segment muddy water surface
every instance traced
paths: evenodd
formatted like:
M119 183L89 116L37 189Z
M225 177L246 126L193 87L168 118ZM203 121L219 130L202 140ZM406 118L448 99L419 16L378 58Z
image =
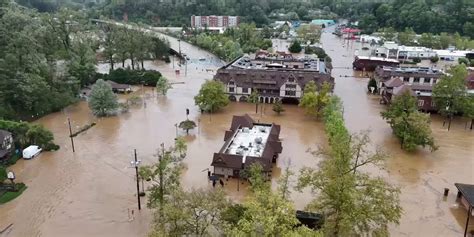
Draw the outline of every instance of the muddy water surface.
M13 222L13 226L2 235L12 236L145 236L148 231L152 216L149 210L137 211L134 170L130 168L130 162L133 158L133 149L137 149L139 160L148 165L157 159L153 155L160 144L171 145L176 135L185 135L182 131L176 130L175 125L186 118L185 109L191 109L190 119L197 121L199 126L186 137L188 144L188 155L185 161L187 167L182 179L185 188L211 188L206 176L213 153L222 146L224 131L229 128L233 114L249 113L255 120L282 124L283 152L274 168L274 178L278 177L284 167L288 165L295 171L304 166L315 166L321 158L309 155L306 150L326 141L322 124L305 117L302 110L296 106L286 106L284 115L276 116L269 105L262 107L256 115L254 104L234 103L212 116L207 114L201 115L194 105L193 98L204 80L212 78L214 72L204 72L209 68L215 69L216 65L197 62L188 64L188 76L176 76L172 65L159 62L148 62L145 67L159 70L174 82L178 82L166 97L156 95L150 87L142 91L137 86L135 94L146 97L146 103L131 108L130 113L96 120L98 125L75 138L76 153L72 154L66 122L69 115L75 128L95 120L84 101L72 106L63 111L43 117L37 121L52 130L61 149L56 152L45 152L32 161L20 161L12 167L20 181L25 182L29 187L19 198L0 207L0 230ZM348 128L353 132L370 129L373 142L381 146L392 155L383 171L369 166L367 170L375 175L381 175L402 188L401 198L404 212L400 225L391 227L392 236L461 236L466 215L464 211L455 204L454 182L474 183L473 168L473 133L465 130L463 121L455 121L450 132L442 127L442 118L433 117L432 129L441 149L434 153L424 150L409 154L400 150L398 141L392 136L390 128L378 115L384 106L379 105L378 98L365 95L367 80L350 69L353 49L330 34L324 33L322 40L323 45L333 59L336 88L334 92L344 100L344 114ZM231 198L241 200L245 197L247 185L229 181L224 188ZM309 193L292 192L292 198L297 208L302 208L314 197ZM451 191L447 200L442 199L442 191L447 186ZM99 70L107 70L107 65L100 65ZM134 209L134 219L129 215ZM191 58L199 58L198 54Z

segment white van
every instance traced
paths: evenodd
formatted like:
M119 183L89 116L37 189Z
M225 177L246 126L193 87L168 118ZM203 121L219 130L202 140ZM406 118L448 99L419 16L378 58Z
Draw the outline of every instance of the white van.
M23 158L26 159L31 159L37 156L42 150L42 149L38 147L40 146L32 145L24 149L22 153L23 153Z

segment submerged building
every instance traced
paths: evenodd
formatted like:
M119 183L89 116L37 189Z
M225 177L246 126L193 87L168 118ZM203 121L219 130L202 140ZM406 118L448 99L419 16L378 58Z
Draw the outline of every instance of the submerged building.
M231 101L237 101L246 102L253 91L258 92L260 103L273 103L279 100L298 101L302 96L305 85L310 81L314 81L319 89L324 82L329 83L333 88L334 80L331 76L331 67L322 60L316 57L294 58L291 54L280 52L273 54L263 51L259 51L254 58L247 56L240 57L222 68L218 69L214 79L223 83Z
M417 104L419 109L426 112L436 111L435 105L432 99L432 92L434 85L439 82L444 74L442 71L434 68L422 67L378 67L374 73L374 77L377 82L377 85L380 89L380 93L382 97L382 103L390 104L393 97L400 95L407 92L418 99Z
M257 123L247 114L242 116L233 116L232 123L230 129L225 132L224 140L224 144L218 153L214 153L211 165L214 167L214 174L226 177L240 177L241 171L249 168L252 164L256 163L261 165L265 174L271 175L272 165L276 160L282 151L282 146L279 138L280 130L280 126L275 124Z

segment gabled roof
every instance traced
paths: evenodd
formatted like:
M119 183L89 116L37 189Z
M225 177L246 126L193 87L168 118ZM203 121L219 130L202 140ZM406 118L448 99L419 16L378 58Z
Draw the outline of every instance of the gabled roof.
M107 82L111 85L112 89L126 89L131 88L131 86L127 84L123 84L117 83L113 81L109 80L105 81Z
M474 185L470 184L455 183L455 185L459 191L460 192L461 192L463 196L472 208L474 205Z
M0 128L0 142L4 142L2 141L7 137L13 136L12 135L12 133L8 132L10 131L2 130Z
M241 169L242 167L242 159L243 157L239 155L226 154L220 153L214 153L213 160L211 164L211 166L223 167L235 169Z
M233 131L234 131L241 126L241 127L245 127L252 128L254 123L254 121L248 114L244 114L246 115L238 116L234 115L232 121L231 128L229 128Z
M327 81L330 85L334 84L334 79L328 74L302 70L288 70L268 69L264 70L254 69L248 69L244 70L240 69L220 68L214 78L214 80L227 84L232 80L236 86L244 88L255 88L278 89L290 79L293 79L302 89L309 81L314 81L317 85L321 85Z
M404 85L397 87L393 89L393 95L397 96L402 94L408 91L412 96L415 96L415 94L411 88L410 85L408 85L404 84Z
M398 87L404 84L404 82L399 78L392 78L386 82L384 82L385 86L388 87L395 88L393 87Z
M260 164L265 172L270 172L272 168L272 160L270 159L264 159L257 157L253 157L247 156L245 162L245 169L249 169L250 168L252 164L256 163Z

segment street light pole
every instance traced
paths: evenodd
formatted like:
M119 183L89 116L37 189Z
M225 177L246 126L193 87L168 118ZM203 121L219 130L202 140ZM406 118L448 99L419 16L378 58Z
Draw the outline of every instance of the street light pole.
M75 153L75 149L74 142L72 134L72 131L70 119L68 116L68 123L70 135L71 145L72 143L72 149L73 153Z
M174 125L175 127L175 131L176 135L175 136L175 141L178 137L178 126L176 122Z
M134 151L134 161L131 162L133 163L136 173L136 180L137 196L138 206L138 210L141 210L141 202L140 198L139 181L138 166L140 162L140 161L137 160L137 153L135 148Z

